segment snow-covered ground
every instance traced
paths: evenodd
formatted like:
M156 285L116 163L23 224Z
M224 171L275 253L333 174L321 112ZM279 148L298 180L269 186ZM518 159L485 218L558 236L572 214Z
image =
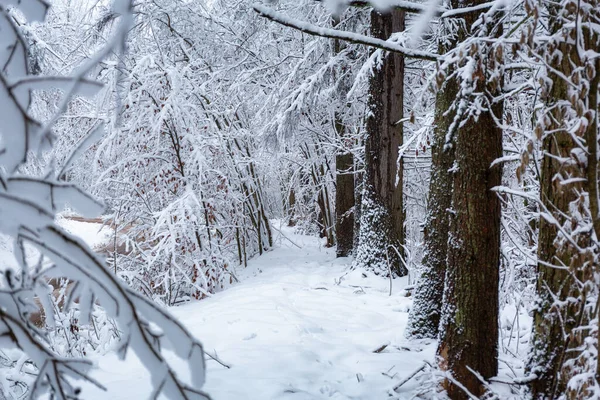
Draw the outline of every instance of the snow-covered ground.
M318 238L294 234L290 229L279 227L276 249L250 261L249 266L235 271L241 281L208 299L169 309L204 345L205 350L230 366L226 368L212 360L208 360L207 383L204 388L214 400L327 399L412 399L416 394L427 392L425 398L444 398L437 390L436 381L439 375L426 368L395 392L392 388L427 362L433 363L436 341L409 341L403 337L412 300L404 289L407 284L407 278L394 279L391 297L389 280L349 269L350 259L336 259L334 249L323 248ZM124 362L110 353L95 359L98 367L91 375L108 388L106 393L89 384L83 384L82 398L87 400L124 399L148 399L152 388L148 373L131 352ZM524 358L531 329L531 319L522 307L505 306L501 316L500 381L509 382L524 376ZM58 223L72 233L80 235L90 246L95 247L106 241L110 232L97 223L61 219ZM520 399L516 387L496 382L491 385L502 399ZM0 254L6 263L14 263L11 241L2 236L0 240ZM188 370L180 370L181 376L189 376Z
M111 235L114 233L109 227L96 222L82 219L71 218L61 215L57 217L57 223L59 225L70 233L75 234L91 247L96 248L106 243L111 239Z
M280 235L278 247L265 255L255 258L246 269L238 271L241 282L207 299L170 310L201 340L207 352L215 354L232 368L226 368L208 359L207 383L204 388L214 400L323 399L385 399L397 383L423 364L423 360L433 361L436 343L429 341L407 341L403 336L411 301L404 290L406 279L396 279L393 283L393 294L389 296L389 281L380 277L366 276L360 271L348 272L349 259L336 259L334 250L321 247L318 238L293 234L289 229L282 229L286 239ZM151 389L148 374L132 353L124 362L110 354L98 359L98 369L92 375L106 385L108 393L87 386L83 387L82 398L94 400L115 399L147 399ZM423 387L425 377L405 383L395 398L410 398ZM386 348L380 352L373 352L387 343ZM181 371L183 377L188 371Z

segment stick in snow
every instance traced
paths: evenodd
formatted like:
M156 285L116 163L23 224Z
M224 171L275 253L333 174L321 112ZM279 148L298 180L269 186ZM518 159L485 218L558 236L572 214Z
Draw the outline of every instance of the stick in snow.
M424 362L421 366L404 379L393 388L393 392L398 392L400 388L401 387L415 376L420 372L428 365L430 365L429 363L425 362Z
M204 351L204 354L224 367L230 370L231 366L225 363L218 358L216 351L214 356L209 353L206 351Z
M373 351L373 353L380 353L389 346L390 342L386 342L388 343L385 343Z

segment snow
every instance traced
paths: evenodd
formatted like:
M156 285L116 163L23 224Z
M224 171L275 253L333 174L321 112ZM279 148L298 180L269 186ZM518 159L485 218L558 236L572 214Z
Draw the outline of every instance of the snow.
M108 227L92 220L88 221L81 219L74 219L67 216L59 216L57 219L57 224L71 234L75 234L85 242L89 246L94 249L95 249L108 242L114 232Z
M423 365L423 360L434 361L435 341L409 341L403 337L411 302L404 289L406 278L393 281L393 294L389 297L389 280L349 269L350 259L335 259L335 250L321 247L319 239L295 234L283 226L278 248L252 260L247 268L236 271L241 282L207 299L169 309L203 345L208 354L216 355L232 368L228 369L208 359L207 381L203 388L215 400L240 399L385 399L397 383ZM152 387L148 373L130 351L124 362L112 354L96 358L98 369L91 375L107 386L108 394L86 383L81 396L87 399L141 399L149 397ZM413 379L401 387L395 398L411 398L413 392L419 388L419 379ZM189 372L182 366L181 371L175 366L182 381L189 381ZM390 344L378 354L373 351L386 344Z

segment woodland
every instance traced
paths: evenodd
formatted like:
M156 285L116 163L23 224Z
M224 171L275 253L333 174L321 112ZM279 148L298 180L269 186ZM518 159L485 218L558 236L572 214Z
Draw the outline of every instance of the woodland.
M47 0L0 0L0 399L93 399L89 386L104 390L111 383L93 372L113 358L128 361L133 353L148 377L148 395L133 390L123 398L219 399L219 388L238 387L247 399L600 399L600 204L599 179L600 0ZM285 334L286 355L298 351L316 336L346 344L342 327L360 323L355 356L400 362L398 374L374 365L372 374L355 370L312 389L286 386L269 395L255 393L239 379L269 379L268 367L280 369L283 381L296 378L295 363L311 368L336 346L322 346L310 360L290 358L286 366L277 364L274 342L264 343L260 365L244 367L234 344L216 351L210 319L217 306L229 325L227 336L236 334L235 322L249 313L277 332L282 305L271 323L270 306L286 301L298 316L305 301L326 316ZM264 333L249 332L240 341L260 344ZM212 348L205 347L195 323L203 323ZM234 377L210 383L215 369ZM350 368L331 355L329 369ZM298 292L263 301L279 289ZM373 328L384 315L389 334ZM266 292L266 279L276 279Z

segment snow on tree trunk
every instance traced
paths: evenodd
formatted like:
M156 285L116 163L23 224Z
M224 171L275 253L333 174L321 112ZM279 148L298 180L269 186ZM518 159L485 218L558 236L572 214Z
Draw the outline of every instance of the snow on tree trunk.
M534 399L557 398L581 399L596 398L599 389L598 372L598 240L600 217L598 213L598 139L600 132L598 126L598 96L600 73L600 61L597 53L600 43L599 32L578 28L597 21L600 2L593 0L585 2L564 1L548 5L549 18L543 23L549 25L550 39L536 49L548 67L541 82L544 105L538 116L536 130L542 143L543 156L540 183L541 212L538 247L538 276L537 285L538 303L535 309L531 356L527 370L538 377L529 385ZM542 23L539 19L539 6L536 2L527 8L533 18L533 25Z
M434 141L432 147L432 161L429 191L427 217L424 233L425 252L423 257L421 275L416 285L413 303L406 332L407 336L418 338L434 338L438 335L446 270L447 248L449 221L449 211L451 207L452 183L452 176L450 172L454 159L454 147L444 148L446 140L446 134L455 116L450 108L458 93L458 89L456 79L450 77L437 92L435 107L435 116ZM445 45L440 47L443 54Z
M466 57L459 62L459 92L456 103L457 116L449 127L446 146L454 146L455 161L452 167L452 200L449 220L448 251L439 346L440 367L452 376L454 380L446 378L444 385L452 399L465 399L469 397L464 388L479 398L486 390L477 374L486 379L496 375L498 370L498 329L499 307L498 297L500 254L500 225L501 205L496 193L490 190L501 184L502 169L500 165L492 166L493 161L502 156L502 129L498 126L494 117L501 118L503 114L503 100L491 104L483 99L482 92L496 97L500 92L502 81L502 58L498 53L496 47L479 42L471 43L467 39L478 36L469 29L482 14L470 13L464 17L466 29L459 30L459 40L464 40L455 49ZM492 35L499 35L495 22L499 14L493 14L480 21L479 29L493 29ZM456 8L472 6L484 2L478 0L453 4ZM454 379L464 387L455 384Z
M388 269L400 275L405 275L407 271L402 260L404 237L403 182L402 163L398 160L399 148L403 140L402 120L403 116L404 81L404 56L394 53L385 55L381 61L381 65L375 67L369 82L369 111L366 124L365 155L365 169L359 240L355 264L384 275L388 274ZM380 39L387 39L394 33L404 31L404 12L395 10L384 14L377 11L371 11L371 35Z

